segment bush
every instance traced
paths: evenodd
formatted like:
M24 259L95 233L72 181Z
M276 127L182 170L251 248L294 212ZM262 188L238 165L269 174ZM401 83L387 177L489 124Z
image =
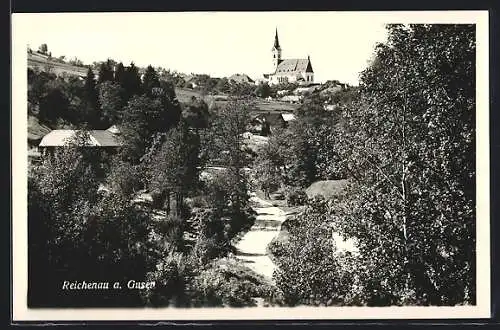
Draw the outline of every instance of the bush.
M200 306L208 306L212 307L219 306L241 307L248 306L256 306L256 301L254 298L263 296L266 292L270 291L268 287L260 277L255 275L252 271L233 260L229 260L225 259L212 264L195 277L193 282L192 291L194 294L193 300L195 305Z
M307 195L304 190L300 189L293 189L287 193L286 199L288 206L298 206L306 204L308 198Z

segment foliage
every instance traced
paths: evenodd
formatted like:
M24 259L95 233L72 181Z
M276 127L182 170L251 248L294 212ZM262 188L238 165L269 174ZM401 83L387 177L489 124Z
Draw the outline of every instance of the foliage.
M122 113L123 101L122 97L123 93L123 90L118 83L113 82L109 81L105 81L97 86L99 103L101 110L103 123L108 127L113 124L120 122L122 118Z
M266 83L260 83L255 90L256 97L257 96L262 98L266 98L270 96L271 96L271 90L270 86Z
M379 305L450 305L475 303L475 155L474 125L475 93L474 83L475 43L474 27L467 25L390 25L388 43L377 46L374 62L361 74L360 99L343 108L342 134L336 150L345 161L345 168L354 181L347 198L326 209L317 205L298 218L298 230L290 229L290 243L278 259L282 273L278 274L278 285L285 293L289 301L308 304L318 300L323 303L327 292L333 297L333 303ZM344 237L356 237L360 255L349 268L351 274L345 274L339 258L329 259L332 230ZM307 295L312 297L314 301L307 301ZM311 277L313 269L319 270Z
M306 204L308 198L307 195L304 190L295 188L296 189L291 188L293 189L288 190L286 196L287 205L290 206L298 206Z
M114 70L112 61L109 58L107 61L103 62L99 65L98 77L97 84L101 84L105 82L110 81L110 82L114 80Z
M142 85L142 90L146 95L151 96L153 95L153 89L159 87L160 87L160 83L158 74L155 70L150 64L146 69L145 73L144 74Z
M69 147L55 151L54 155L44 159L39 167L35 167L33 177L30 181L28 201L30 279L35 279L29 286L29 306L99 306L111 303L122 306L137 304L140 300L138 295L128 292L103 290L96 293L83 294L79 291L75 293L61 291L62 281L110 281L143 278L150 266L146 236L147 216L133 207L128 201L113 193L104 195L98 194L100 159L91 151L84 148ZM78 139L89 138L82 134Z

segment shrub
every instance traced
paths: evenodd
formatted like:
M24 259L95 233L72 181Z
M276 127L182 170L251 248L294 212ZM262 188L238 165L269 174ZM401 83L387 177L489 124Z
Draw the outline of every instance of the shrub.
M304 190L300 189L293 189L287 193L286 199L288 206L298 206L306 204L308 198L307 195Z

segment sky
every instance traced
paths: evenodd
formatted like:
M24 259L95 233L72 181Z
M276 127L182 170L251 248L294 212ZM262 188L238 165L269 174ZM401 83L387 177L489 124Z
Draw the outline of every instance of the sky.
M321 82L333 79L352 84L357 84L359 72L365 68L372 54L376 43L384 41L387 36L382 19L367 19L366 15L344 12L183 12L177 13L71 13L23 14L23 27L29 46L37 50L40 44L46 43L53 56L58 57L64 55L68 59L76 56L86 64L111 58L129 64L132 60L139 66L153 65L186 73L205 73L215 77L228 76L235 73L245 73L254 79L272 71L272 49L275 31L277 27L283 58L306 58L310 55L316 81Z

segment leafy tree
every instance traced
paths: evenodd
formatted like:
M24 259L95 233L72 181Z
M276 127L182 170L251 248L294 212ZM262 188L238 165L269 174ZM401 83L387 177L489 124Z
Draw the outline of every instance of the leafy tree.
M42 54L47 54L48 50L48 48L47 44L43 43L45 44L41 44L39 48L39 52Z
M199 155L199 139L182 121L178 126L171 129L166 133L164 137L159 136L159 141L164 140L160 147L156 142L143 159L146 169L149 187L157 196L161 196L159 203L161 207L166 200L165 208L174 216L180 216L184 198L188 193L196 188L198 183L200 162Z
M89 139L87 133L82 132L70 146L54 150L52 155L44 158L41 164L35 168L30 179L28 224L29 230L29 271L30 280L28 297L30 306L35 307L84 306L128 306L141 304L141 299L138 293L118 290L100 290L85 294L80 291L74 293L61 290L62 281L125 281L129 279L144 278L152 266L147 238L149 220L146 214L134 208L128 200L112 192L104 195L98 192L98 187L101 180L100 170L102 162L96 149L77 147Z
M248 179L243 170L250 162L243 148L243 134L246 130L249 119L249 111L251 104L242 99L232 99L229 103L219 110L212 120L210 129L207 136L203 138L204 143L207 148L208 162L217 162L227 169L209 186L211 199L211 203L226 203L220 207L221 216L227 216L230 220L230 227L228 231L228 236L232 238L238 233L249 228L253 224L253 220L248 202L249 198L248 193Z
M99 94L99 104L101 108L102 118L103 123L107 126L118 123L121 119L122 115L123 100L122 98L123 90L120 85L114 82L107 81L98 85L97 89Z
M122 86L124 89L124 101L128 101L132 96L141 94L141 81L137 67L132 63L125 69L125 74L123 78Z
M163 108L160 100L157 99L153 100L145 96L134 96L123 109L122 126L122 132L126 145L123 149L123 154L125 158L135 163L143 156L152 143L154 135L158 132L158 123L160 120L160 114Z
M266 83L262 83L258 85L255 91L255 93L258 97L265 98L271 96L271 90L270 86Z
M193 97L189 103L184 106L182 113L182 117L188 126L197 129L195 130L207 128L209 124L209 112L207 103L200 98Z
M230 89L230 84L227 78L226 77L222 77L224 78L219 79L215 87L215 88L218 93L229 93Z
M110 59L109 58L106 62L102 62L99 66L98 80L97 83L100 84L107 81L114 81L114 70L113 65Z
M142 88L143 92L150 96L152 93L153 88L155 88L160 87L160 83L158 75L154 68L150 65L146 68L144 75L142 84Z
M116 69L114 75L114 81L119 84L123 87L124 86L125 68L122 62L120 62L116 67Z
M43 121L51 124L55 124L59 118L66 117L68 112L69 106L69 102L67 98L61 89L55 88L49 90L45 96L40 100L39 107L39 118Z
M341 157L347 158L346 169L354 182L346 197L329 209L315 211L326 215L322 222L329 224L331 230L314 234L314 228L303 227L294 234L303 243L302 236L325 242L317 247L329 250L331 232L337 232L344 237L356 237L360 257L353 260L353 272L350 278L340 274L333 276L331 290L321 284L321 289L309 285L327 274L328 270L320 271L316 277L293 287L289 285L296 271L310 267L324 268L325 263L320 255L305 262L299 258L301 265L290 259L282 259L288 270L279 275L279 285L293 297L304 297L301 292L321 296L324 291L356 292L356 300L340 299L344 303L378 305L450 305L475 303L475 141L474 137L475 81L475 30L473 25L390 25L388 42L377 47L374 62L362 73L360 86L361 98L349 109L344 109L343 132L340 143ZM286 245L282 255L293 255L294 250L287 250Z
M95 76L92 70L89 67L86 77L83 92L85 120L86 124L91 128L96 129L100 126L100 114L98 100L98 92L96 86Z

